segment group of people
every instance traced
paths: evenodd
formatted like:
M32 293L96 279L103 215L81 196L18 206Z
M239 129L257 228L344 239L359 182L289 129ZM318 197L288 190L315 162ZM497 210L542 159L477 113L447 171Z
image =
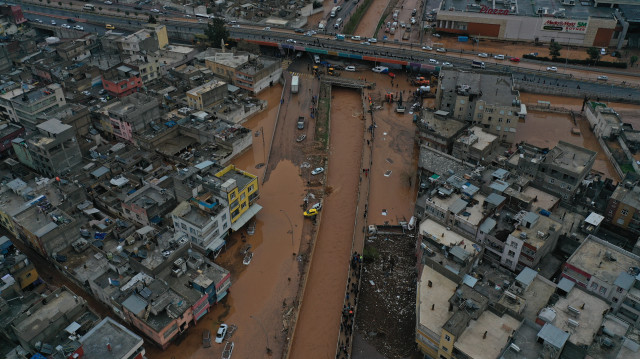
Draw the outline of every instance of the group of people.
M363 256L355 251L350 260L350 274L348 278L347 291L345 298L345 304L343 305L340 329L343 334L345 339L339 341L339 351L336 355L336 358L347 358L351 335L353 332L355 307L357 303L357 297L359 293L359 280L361 268L363 261Z

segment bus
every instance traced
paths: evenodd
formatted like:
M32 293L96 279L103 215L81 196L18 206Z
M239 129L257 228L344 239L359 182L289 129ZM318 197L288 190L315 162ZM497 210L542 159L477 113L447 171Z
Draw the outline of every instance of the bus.
M90 4L86 4L83 6L83 10L90 11L95 11L95 9L94 5Z

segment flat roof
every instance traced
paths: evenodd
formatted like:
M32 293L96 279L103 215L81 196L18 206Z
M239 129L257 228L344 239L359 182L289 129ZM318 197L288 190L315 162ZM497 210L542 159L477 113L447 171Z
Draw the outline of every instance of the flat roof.
M479 126L475 126L471 128L469 133L459 137L457 141L467 145L471 145L471 147L477 150L482 151L494 141L497 139L497 136L484 131Z
M595 236L589 235L570 257L567 261L567 263L580 269L612 285L620 273L625 272L632 267L637 267L640 260L640 257L602 240ZM608 251L615 257L615 261L605 258Z
M454 344L454 347L466 354L472 358L497 358L503 349L507 344L512 332L520 327L520 321L506 314L501 317L486 309L477 320L471 320L466 329ZM487 333L486 338L483 338L485 332Z
M467 166L460 160L431 148L425 145L420 147L419 167L429 172L448 177L454 174L461 176L467 173L471 173L473 171L473 167Z
M128 358L140 348L143 344L143 339L115 321L111 317L106 317L99 323L82 337L78 340L83 344L84 352L84 358L89 359L120 358ZM106 346L110 343L110 349Z
M535 11L539 8L548 8L548 15L553 15L554 12L561 8L565 9L564 13L567 19L577 19L584 20L589 18L590 16L612 18L612 12L610 7L594 7L592 2L588 2L587 5L582 5L580 1L576 1L574 6L564 5L560 2L552 0L535 0L531 1L523 0L516 0L517 6L511 9L511 2L500 3L496 1L495 8L501 10L509 10L511 16L521 16L538 17ZM470 2L465 0L444 0L441 4L441 11L450 11L463 12L477 13L481 17L480 10L482 6L487 6L490 8L494 8L491 1ZM484 15L491 17L495 17L498 15ZM467 16L474 16L470 14Z
M602 318L600 314L609 309L609 305L603 300L591 294L576 287L575 287L568 293L567 297L561 297L554 305L557 315L554 324L563 331L571 333L569 341L577 345L590 345L595 334L601 326ZM576 317L568 311L568 305L581 311L581 314ZM568 323L568 319L572 319L580 323L577 327L571 327ZM584 309L580 308L584 305Z
M554 283L541 276L536 276L529 286L521 296L526 302L525 307L521 314L528 320L535 321L541 309L545 307L556 289L556 287Z
M542 209L550 210L559 202L559 198L548 193L530 186L529 186L523 191L522 191L525 195L535 199L535 206Z
M22 337L29 341L50 326L52 321L65 314L69 313L75 308L83 304L82 302L76 302L73 293L67 290L62 290L53 294L49 294L47 303L38 308L28 316L23 318L23 320L15 325L17 331L22 333Z
M562 227L562 224L555 221L549 217L535 214L537 215L537 219L533 225L529 228L523 225L521 225L510 234L519 239L521 238L521 233L526 233L526 243L539 249L543 246L549 236L551 228L554 227L556 231L560 231ZM542 232L544 236L540 237L538 232ZM527 213L531 214L532 212Z
M423 268L421 277L418 283L418 296L419 324L425 327L434 333L439 335L443 326L452 315L448 310L450 297L454 294L457 284L435 270L425 265ZM428 286L431 281L432 287ZM433 305L434 310L431 309Z
M569 333L563 331L559 328L550 323L545 323L544 325L537 335L541 339L555 347L555 348L562 349L570 335Z
M450 92L456 92L458 86L468 86L468 93L476 95L477 97L476 101L486 101L489 105L506 106L512 106L512 101L517 98L517 91L512 91L512 80L511 76L507 76L484 73L465 71L457 69L443 69L440 73L440 79L441 83L439 85L443 91Z
M581 173L588 163L594 160L597 154L597 153L588 149L562 141L559 141L557 145L549 151L545 158L544 163L548 164L552 164L572 173L577 174Z
M467 245L471 249L473 243L455 232L448 230L442 225L430 219L427 219L420 223L420 233L425 237L429 238L437 243L445 245L451 247L459 245L462 246Z

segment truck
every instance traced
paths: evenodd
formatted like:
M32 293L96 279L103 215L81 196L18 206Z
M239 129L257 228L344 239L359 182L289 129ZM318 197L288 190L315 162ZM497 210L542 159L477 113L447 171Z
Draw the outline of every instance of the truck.
M300 130L304 129L305 121L305 117L303 116L299 116L297 122L297 128Z
M332 18L336 17L337 14L339 10L339 8L340 7L337 6L333 7L331 11L330 16Z
M297 75L292 77L291 86L291 93L295 94L298 93L299 87L299 75L298 77Z
M485 69L485 63L482 61L473 60L472 65L472 67L477 68Z

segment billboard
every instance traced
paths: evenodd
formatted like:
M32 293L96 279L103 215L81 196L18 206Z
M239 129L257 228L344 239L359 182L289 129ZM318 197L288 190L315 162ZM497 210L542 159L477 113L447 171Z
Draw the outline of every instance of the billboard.
M588 26L588 21L574 20L551 19L543 20L542 30L562 32L573 33L580 33L585 34Z

